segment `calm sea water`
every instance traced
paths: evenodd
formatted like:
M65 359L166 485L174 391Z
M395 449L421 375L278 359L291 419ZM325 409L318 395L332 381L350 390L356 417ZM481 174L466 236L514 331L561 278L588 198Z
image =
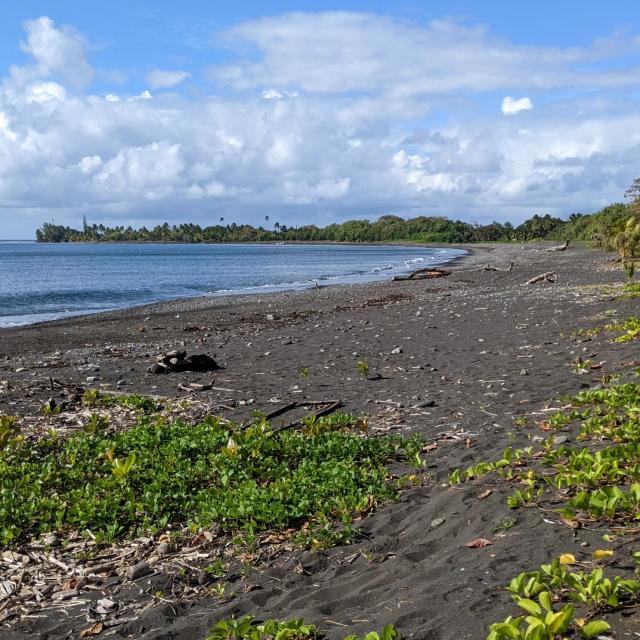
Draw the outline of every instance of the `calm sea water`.
M323 284L364 282L383 279L424 266L443 264L466 252L458 249L449 249L369 245L261 245L146 244L43 244L0 241L0 327L22 325L49 319L126 307L173 298L243 292L263 292L310 287L316 281Z

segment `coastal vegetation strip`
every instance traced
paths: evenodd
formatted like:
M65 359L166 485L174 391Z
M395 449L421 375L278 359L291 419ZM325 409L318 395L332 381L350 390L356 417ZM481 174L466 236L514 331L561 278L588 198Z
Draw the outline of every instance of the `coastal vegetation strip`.
M495 241L526 241L544 239L555 240L562 239L591 241L608 248L615 248L617 235L624 231L629 219L635 215L637 205L617 203L609 206L592 215L572 214L567 221L548 215L535 215L518 226L507 223L493 222L484 226L442 217L418 217L406 220L394 215L384 215L374 222L366 220L353 220L321 227L311 224L293 228L276 222L271 228L256 227L246 224L219 224L202 227L196 224L170 225L166 223L151 228L107 227L101 224L88 224L85 218L81 230L46 222L36 233L37 242L151 242L216 243L321 241L328 242L386 242L463 243Z

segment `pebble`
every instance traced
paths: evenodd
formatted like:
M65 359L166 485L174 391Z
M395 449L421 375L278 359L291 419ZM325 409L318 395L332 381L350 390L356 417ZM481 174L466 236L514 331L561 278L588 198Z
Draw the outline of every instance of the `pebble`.
M403 352L402 348L399 347L395 347L391 352L391 354L399 354L403 353Z
M432 520L430 525L432 529L440 526L446 522L445 518L437 518Z
M521 368L520 374L521 376L525 376L529 374L529 372L528 370L523 368L522 370Z

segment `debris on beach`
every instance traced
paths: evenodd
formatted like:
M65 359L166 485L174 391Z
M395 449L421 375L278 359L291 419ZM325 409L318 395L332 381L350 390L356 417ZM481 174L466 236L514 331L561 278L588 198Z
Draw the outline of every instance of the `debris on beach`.
M568 248L569 244L569 240L567 240L561 245L559 245L551 247L547 249L547 252L562 252L566 250Z
M544 281L554 283L558 280L555 272L545 272L534 277L529 280L524 284L529 285Z
M194 354L187 357L187 351L172 350L164 354L157 356L156 362L147 369L148 372L154 374L165 374L189 371L196 372L209 372L219 370L223 368L212 358L206 354Z
M430 267L431 268L425 268L419 269L407 275L402 275L394 276L393 280L398 281L417 280L438 278L450 275L450 271L442 269Z

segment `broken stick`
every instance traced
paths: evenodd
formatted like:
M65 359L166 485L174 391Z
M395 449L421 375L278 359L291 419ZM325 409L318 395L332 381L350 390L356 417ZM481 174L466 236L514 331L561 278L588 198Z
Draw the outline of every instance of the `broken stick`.
M543 281L552 282L556 282L557 277L555 272L546 272L530 279L524 284L528 285Z
M514 264L513 262L509 262L509 266L505 269L501 269L488 263L478 268L477 271L491 271L510 272L512 269Z
M565 240L565 242L561 245L556 246L548 248L547 251L550 252L559 252L564 251L568 248L569 244L569 240Z

